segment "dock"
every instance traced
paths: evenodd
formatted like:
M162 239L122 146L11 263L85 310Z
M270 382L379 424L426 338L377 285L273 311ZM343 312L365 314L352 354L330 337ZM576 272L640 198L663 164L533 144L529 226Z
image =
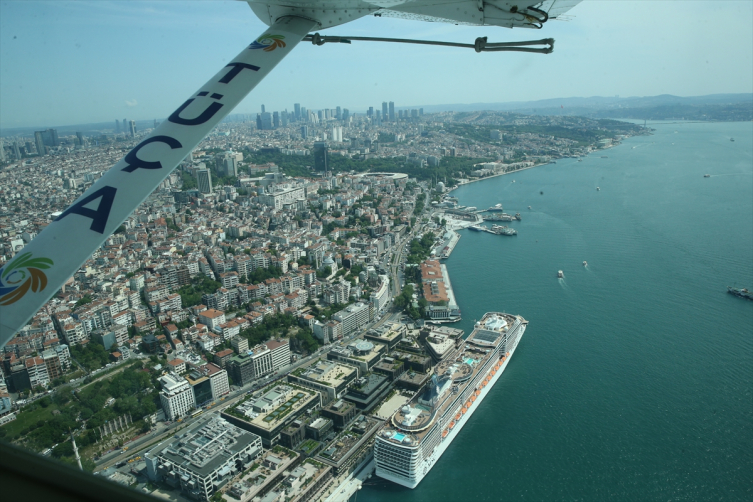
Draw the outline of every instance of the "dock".
M437 248L436 255L441 259L448 259L458 242L461 236L459 233L451 229L446 232L445 235L446 236L450 235L448 239L443 240L443 244Z

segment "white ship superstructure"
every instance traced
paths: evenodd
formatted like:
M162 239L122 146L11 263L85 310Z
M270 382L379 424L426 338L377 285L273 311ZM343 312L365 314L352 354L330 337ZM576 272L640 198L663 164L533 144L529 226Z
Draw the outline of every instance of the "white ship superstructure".
M431 378L424 388L394 414L377 435L374 448L376 475L409 488L415 488L434 465L489 392L505 369L527 326L527 321L520 316L498 313L487 313L476 325L470 336L465 340L459 339L452 355L444 359L436 366Z

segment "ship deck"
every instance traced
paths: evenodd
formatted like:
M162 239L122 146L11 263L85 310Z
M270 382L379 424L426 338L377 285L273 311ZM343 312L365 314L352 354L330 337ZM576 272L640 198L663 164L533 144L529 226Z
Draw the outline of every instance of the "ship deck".
M443 377L449 377L450 382L448 387L442 386L443 393L439 397L440 401L434 408L422 402L423 392L418 393L403 407L399 408L385 425L384 431L393 433L392 438L382 434L381 439L397 444L408 446L417 446L431 429L436 419L444 415L458 394L462 394L479 373L484 365L495 353L494 349L502 342L504 333L513 326L518 317L511 314L487 313L466 340L458 339L455 352L436 366L433 373L441 383ZM458 386L457 392L452 392L453 386ZM499 322L502 318L506 323Z

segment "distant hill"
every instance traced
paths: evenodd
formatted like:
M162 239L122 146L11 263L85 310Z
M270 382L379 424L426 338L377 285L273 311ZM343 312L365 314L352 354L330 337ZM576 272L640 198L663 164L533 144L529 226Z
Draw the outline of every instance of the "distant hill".
M712 105L732 105L748 103L753 103L753 93L741 93L739 94L715 94L703 96L682 97L667 94L663 95L644 97L579 97L557 98L533 101L527 101L496 103L484 103L429 105L405 107L404 109L424 108L424 113L431 113L447 111L478 111L482 110L505 111L514 111L519 113L552 115L556 114L579 115L590 115L599 110L627 108L642 108L660 106L671 106L684 105L689 106Z

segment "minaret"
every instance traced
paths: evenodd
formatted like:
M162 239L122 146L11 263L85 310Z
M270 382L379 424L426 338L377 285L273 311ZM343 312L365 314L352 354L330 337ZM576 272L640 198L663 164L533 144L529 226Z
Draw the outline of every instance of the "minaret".
M83 471L83 470L80 457L78 451L74 436L72 432L71 433L71 439L74 453L79 469Z

